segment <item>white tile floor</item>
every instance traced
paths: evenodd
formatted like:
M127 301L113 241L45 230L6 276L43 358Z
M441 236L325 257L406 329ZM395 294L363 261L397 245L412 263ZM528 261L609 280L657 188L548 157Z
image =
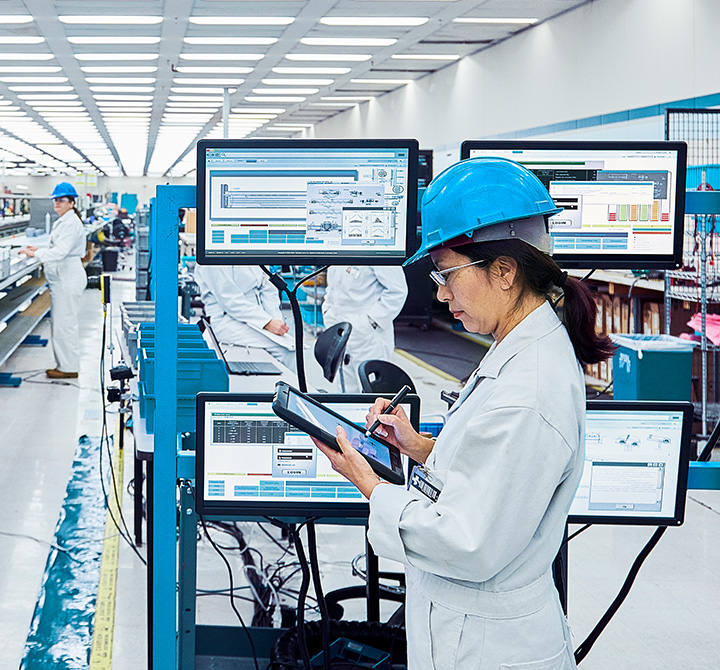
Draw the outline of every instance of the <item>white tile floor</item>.
M102 314L98 292L87 290L83 298L82 368L79 380L69 385L23 382L19 388L0 388L0 451L0 631L0 670L15 670L19 668L48 553L65 492L77 439L82 434L100 434L100 409L98 369ZM581 666L586 670L715 669L720 665L720 492L693 491L688 502L685 526L669 529L640 572L629 597ZM570 620L577 645L581 642L616 594L634 558L653 532L649 528L593 527L570 543ZM121 543L113 663L114 670L146 668L145 634L145 569L132 551ZM349 561L363 550L363 535L359 528L319 526L318 536L325 589L361 582L350 575ZM453 385L403 359L397 359L419 385L425 414L443 410L439 389L451 389ZM227 572L205 539L199 546L199 588L227 588ZM20 347L0 371L43 371L53 363L50 348ZM237 624L226 597L199 597L198 601L199 622ZM248 541L271 559L280 553L251 523L244 527ZM114 301L133 300L133 284L114 281ZM312 356L308 356L308 377L311 384L320 380ZM362 617L363 607L359 602L348 608L347 618ZM132 477L132 449L126 449L125 479ZM123 500L129 524L133 514L129 495ZM35 332L49 336L48 319ZM33 379L44 383L44 373ZM240 611L249 616L249 608Z

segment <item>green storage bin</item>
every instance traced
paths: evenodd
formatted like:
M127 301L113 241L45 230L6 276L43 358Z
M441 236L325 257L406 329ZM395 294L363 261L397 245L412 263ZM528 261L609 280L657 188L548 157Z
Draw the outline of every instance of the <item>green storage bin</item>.
M619 400L672 400L691 401L691 396L693 343L683 339L667 335L613 334L611 339L618 347L613 356L613 398Z

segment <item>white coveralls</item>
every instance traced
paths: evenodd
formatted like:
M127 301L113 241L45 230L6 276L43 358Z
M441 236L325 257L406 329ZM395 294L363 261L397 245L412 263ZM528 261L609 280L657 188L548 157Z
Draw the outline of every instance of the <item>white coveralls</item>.
M566 518L582 473L584 458L585 402L584 378L566 331L548 302L523 319L500 343L493 345L459 396L426 464L444 484L436 504L415 490L387 484L376 486L370 500L369 540L378 555L405 563L407 579L406 619L410 670L568 670L575 667L568 629L549 570L562 541Z
M82 222L72 209L55 221L52 227L48 247L36 249L35 258L42 262L51 297L51 318L52 344L57 369L63 372L79 372L79 330L78 315L80 298L87 284L87 277L81 262L86 253L86 235Z
M322 308L325 327L346 321L353 325L346 351L348 362L343 368L345 390L349 393L360 393L361 389L357 368L361 362L372 359L391 360L395 345L393 321L403 308L407 294L407 285L402 267L372 266L333 266L327 270L327 289ZM339 390L340 384L337 376L334 384Z
M277 343L269 332L264 330L264 326L272 319L282 320L278 289L272 285L266 275L260 268L252 266L195 266L194 277L199 286L206 314L210 319L211 327L220 342L249 347L264 349L287 367L295 369L292 335L287 334L282 337L287 339L287 347Z

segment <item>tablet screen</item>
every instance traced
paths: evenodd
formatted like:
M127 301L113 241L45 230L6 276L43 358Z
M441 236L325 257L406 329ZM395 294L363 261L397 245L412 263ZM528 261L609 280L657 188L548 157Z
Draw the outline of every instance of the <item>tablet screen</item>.
M380 463L390 470L393 470L389 448L372 437L365 437L364 430L345 422L341 422L331 415L291 391L288 396L288 409L324 431L334 436L338 425L342 425L352 446L359 452Z

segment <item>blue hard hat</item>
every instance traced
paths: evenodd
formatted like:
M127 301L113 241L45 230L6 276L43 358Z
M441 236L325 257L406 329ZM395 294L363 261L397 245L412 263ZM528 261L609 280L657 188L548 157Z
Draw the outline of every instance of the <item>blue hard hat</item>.
M508 159L483 157L463 160L446 169L430 182L423 196L421 206L422 230L422 241L420 250L403 264L408 265L428 255L431 250L464 235L468 237L467 242L480 241L475 232L498 224L541 217L542 231L537 231L538 225L529 226L535 230L529 231L510 225L507 231L498 230L496 235L489 236L495 239L519 238L524 239L538 248L543 246L535 241L538 237L550 239L545 226L545 218L563 210L556 207L547 190L535 175L522 165Z
M51 199L55 199L63 197L69 197L78 198L78 194L75 188L71 183L67 182L62 182L56 185L51 195Z

